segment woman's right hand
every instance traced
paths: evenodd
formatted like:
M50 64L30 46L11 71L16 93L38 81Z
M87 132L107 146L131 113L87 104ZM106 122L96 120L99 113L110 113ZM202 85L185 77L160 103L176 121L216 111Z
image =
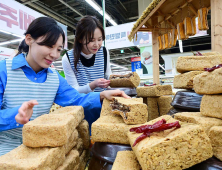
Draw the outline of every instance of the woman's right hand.
M105 98L109 100L113 100L111 99L116 96L127 98L129 98L127 99L132 98L130 96L126 95L124 91L120 91L119 89L117 90L110 90L104 91L100 93L100 99L103 100Z
M35 100L29 100L31 101L24 102L20 108L19 107L18 113L15 117L16 122L20 124L27 124L25 123L29 122L30 119L33 113L33 107L36 105L38 105L38 102Z
M90 83L89 85L91 89L92 90L93 90L97 87L103 88L107 88L109 86L110 82L110 80L107 80L103 78L99 78L101 79L98 79Z

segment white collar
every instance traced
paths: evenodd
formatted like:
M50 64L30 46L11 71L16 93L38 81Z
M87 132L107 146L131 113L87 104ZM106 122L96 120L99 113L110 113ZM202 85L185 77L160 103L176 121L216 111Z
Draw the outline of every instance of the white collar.
M85 57L84 58L88 59L93 58L91 57L95 54L89 54L87 55L82 52L81 51L81 55Z

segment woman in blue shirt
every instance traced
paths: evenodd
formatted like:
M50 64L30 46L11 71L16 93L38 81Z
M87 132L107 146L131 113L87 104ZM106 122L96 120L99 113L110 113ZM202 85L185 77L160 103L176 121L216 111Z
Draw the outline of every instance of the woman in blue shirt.
M22 126L30 120L32 120L41 115L48 113L53 103L54 102L62 106L80 105L83 106L85 112L87 112L97 110L101 108L101 101L105 98L110 99L114 96L122 96L128 98L123 91L104 91L100 93L95 92L86 94L80 94L68 84L66 80L59 75L57 71L49 67L52 63L54 61L60 57L60 53L64 45L65 37L63 30L57 24L55 20L47 17L41 17L34 20L29 26L25 34L25 41L23 42L25 46L19 48L19 54L12 59L0 61L0 142L0 156L19 146L22 142Z

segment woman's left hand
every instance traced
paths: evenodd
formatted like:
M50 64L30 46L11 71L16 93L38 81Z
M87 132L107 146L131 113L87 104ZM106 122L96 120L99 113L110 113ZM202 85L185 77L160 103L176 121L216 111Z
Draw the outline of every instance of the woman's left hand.
M93 90L97 87L103 88L107 88L109 86L110 82L110 80L105 80L107 79L99 78L101 79L97 79L89 84L89 85L91 89L92 90Z
M123 97L126 98L131 98L127 95L126 95L124 91L116 90L106 90L108 91L104 91L100 93L100 99L103 100L105 98L109 99L107 100L112 100L112 97L117 96Z

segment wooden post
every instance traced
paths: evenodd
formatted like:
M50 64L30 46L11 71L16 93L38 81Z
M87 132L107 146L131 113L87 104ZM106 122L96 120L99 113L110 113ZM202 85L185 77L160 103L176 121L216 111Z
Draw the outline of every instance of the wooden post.
M160 84L159 77L159 52L158 37L158 31L153 31L152 34L152 45L153 61L153 83L158 84ZM158 23L157 19L157 17L155 22L154 20L154 23Z
M222 55L222 23L221 19L222 13L222 1L220 0L211 0L211 39L212 51L216 51L221 53Z

